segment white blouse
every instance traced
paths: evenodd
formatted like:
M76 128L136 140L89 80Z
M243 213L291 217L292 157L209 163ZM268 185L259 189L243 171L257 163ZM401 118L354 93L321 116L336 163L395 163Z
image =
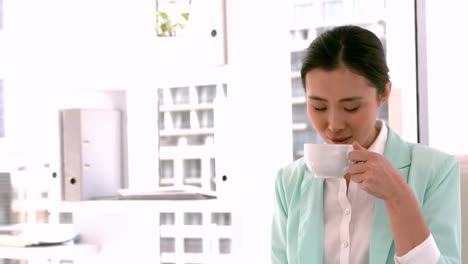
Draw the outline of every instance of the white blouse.
M347 191L346 181L343 177L342 179L328 179L325 181L324 194L324 263L329 264L360 264L369 262L369 246L374 207L376 198L362 190L357 183L350 181ZM428 238L420 244L404 255L399 257L394 257L395 263L404 264L422 263L427 264L436 263L440 257L440 252L431 234ZM375 141L369 148L369 150L380 154L384 153L385 146L388 132L384 122L379 120L380 131Z

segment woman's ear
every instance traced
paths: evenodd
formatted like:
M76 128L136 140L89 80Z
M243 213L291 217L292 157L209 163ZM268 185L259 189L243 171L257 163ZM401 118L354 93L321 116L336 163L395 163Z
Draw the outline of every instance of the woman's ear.
M391 92L392 85L391 81L388 81L385 86L385 87L384 91L380 94L378 100L379 98L379 107L383 105L386 101L387 102L390 96Z

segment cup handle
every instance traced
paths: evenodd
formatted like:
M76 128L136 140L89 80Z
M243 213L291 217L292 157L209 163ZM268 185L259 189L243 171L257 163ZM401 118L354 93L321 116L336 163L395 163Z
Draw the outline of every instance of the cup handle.
M353 163L349 158L350 153L354 150L353 149L349 149L351 150L348 150L346 154L347 160L348 165L343 169L343 174L346 174L349 168L349 166L353 164Z
M350 160L350 158L349 157L351 153L353 150L354 149L350 149L349 151L348 149L346 156L347 156L348 166L352 164L354 163Z

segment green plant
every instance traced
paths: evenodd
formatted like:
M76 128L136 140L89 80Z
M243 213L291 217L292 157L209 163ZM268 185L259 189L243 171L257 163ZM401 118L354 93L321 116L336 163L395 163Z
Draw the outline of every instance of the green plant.
M183 13L179 15L183 18L183 22L173 22L170 16L166 13L161 11L157 11L156 14L156 19L157 17L155 28L158 37L172 37L176 36L178 31L184 29L189 18L189 13Z

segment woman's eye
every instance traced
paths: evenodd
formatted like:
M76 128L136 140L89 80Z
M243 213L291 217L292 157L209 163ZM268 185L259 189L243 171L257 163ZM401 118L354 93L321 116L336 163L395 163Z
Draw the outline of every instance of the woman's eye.
M350 112L355 112L361 107L356 107L352 108L345 108L345 111Z
M315 111L317 111L322 112L326 110L326 108L325 107L319 108L321 107L313 107Z

